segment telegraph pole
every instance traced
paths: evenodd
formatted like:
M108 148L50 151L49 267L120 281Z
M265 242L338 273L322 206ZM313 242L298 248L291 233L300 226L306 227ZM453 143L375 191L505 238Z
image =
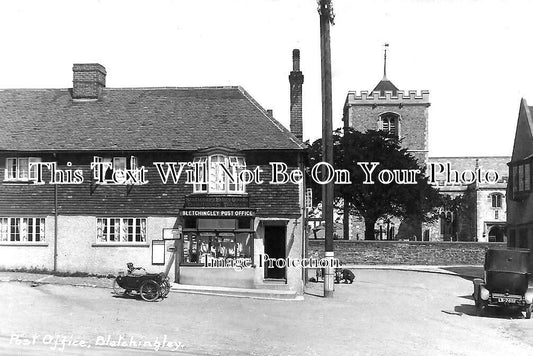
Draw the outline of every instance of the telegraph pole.
M326 162L333 165L332 108L332 91L331 68L330 31L330 24L333 24L334 16L332 4L331 0L319 0L319 6L318 10L320 17L321 62L322 84L322 161ZM325 259L330 261L325 269L324 282L324 297L333 297L334 283L334 269L332 265L334 257L333 240L333 204L334 184L333 181L324 185L322 190L323 214L325 221ZM323 178L327 175L323 170Z

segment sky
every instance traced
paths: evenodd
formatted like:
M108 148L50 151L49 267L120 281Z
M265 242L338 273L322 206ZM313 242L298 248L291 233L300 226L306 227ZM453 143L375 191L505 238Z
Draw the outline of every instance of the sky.
M72 84L72 64L98 62L107 68L107 87L183 87L241 85L266 109L272 109L277 120L289 127L289 74L292 68L292 49L299 48L301 52L301 68L303 75L304 138L313 141L321 136L321 87L319 17L315 0L76 0L5 0L0 2L1 55L0 60L0 88L70 88ZM335 24L331 29L333 108L333 127L341 127L343 105L348 91L372 90L382 77L384 43L389 43L387 77L401 90L429 90L431 105L429 109L429 156L472 156L511 155L520 100L522 96L533 105L533 63L529 35L533 1L473 0L334 0Z

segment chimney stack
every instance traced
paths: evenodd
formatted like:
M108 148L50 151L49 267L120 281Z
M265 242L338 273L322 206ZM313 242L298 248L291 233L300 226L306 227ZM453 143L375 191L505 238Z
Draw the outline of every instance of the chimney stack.
M302 89L304 77L300 69L300 53L299 49L294 49L292 54L293 62L293 69L289 75L290 89L290 131L300 140L304 139L303 138L302 103Z
M73 64L73 86L72 95L73 99L98 99L102 88L105 88L106 74L105 67L96 63L92 63L88 64Z

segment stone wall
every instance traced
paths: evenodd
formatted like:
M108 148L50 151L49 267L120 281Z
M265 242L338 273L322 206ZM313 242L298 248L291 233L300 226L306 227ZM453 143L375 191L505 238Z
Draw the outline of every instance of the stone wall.
M483 264L485 251L490 247L505 248L505 243L454 242L374 241L346 241L336 240L334 244L335 255L344 265L361 264L378 265L382 264L393 265L478 265ZM320 257L324 256L324 240L309 240L308 245L309 256L318 251Z

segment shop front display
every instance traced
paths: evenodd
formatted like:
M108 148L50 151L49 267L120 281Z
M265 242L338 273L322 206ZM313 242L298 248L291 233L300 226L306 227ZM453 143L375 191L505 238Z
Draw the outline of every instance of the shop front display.
M239 260L251 266L253 262L254 247L253 242L255 234L253 226L255 211L250 209L184 209L181 213L184 219L183 242L181 265L186 266L216 266L216 261ZM225 218L228 216L236 218Z

